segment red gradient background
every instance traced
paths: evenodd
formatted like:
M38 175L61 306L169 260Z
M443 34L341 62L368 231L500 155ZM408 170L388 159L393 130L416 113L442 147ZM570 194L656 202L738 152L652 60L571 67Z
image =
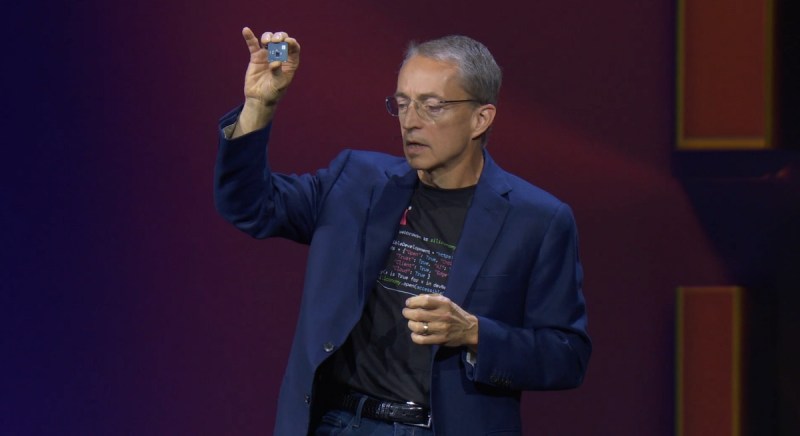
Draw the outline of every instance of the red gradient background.
M4 18L4 109L3 208L2 381L0 388L0 433L5 435L126 434L254 435L271 433L277 395L295 322L307 249L282 240L253 241L224 222L213 209L212 188L217 118L242 100L242 80L248 57L240 29L286 31L302 44L302 66L276 117L271 155L275 170L304 173L324 165L343 147L400 153L399 127L383 108L383 98L394 91L396 74L406 43L453 33L467 34L487 44L505 73L490 151L498 164L555 194L573 206L580 230L590 324L595 349L584 386L574 391L525 393L523 407L526 435L670 435L673 431L673 317L676 286L726 283L731 276L679 180L670 173L674 112L674 6L672 0L591 2L583 0L559 2L405 1L182 2L170 0L115 3L91 0L32 6Z

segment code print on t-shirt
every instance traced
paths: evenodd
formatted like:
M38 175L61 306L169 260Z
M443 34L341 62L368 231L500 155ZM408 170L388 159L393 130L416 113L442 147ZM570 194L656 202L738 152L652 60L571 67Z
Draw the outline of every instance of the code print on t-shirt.
M443 294L445 290L448 276L452 263L455 246L439 239L420 235L409 227L407 220L407 216L413 205L405 211L401 225L396 237L391 246L387 267L380 273L378 281L385 289L411 295L417 295L427 293Z

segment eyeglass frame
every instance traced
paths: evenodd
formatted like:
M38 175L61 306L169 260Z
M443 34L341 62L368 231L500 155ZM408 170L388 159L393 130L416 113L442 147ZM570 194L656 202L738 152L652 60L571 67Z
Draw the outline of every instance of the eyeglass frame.
M416 113L421 119L431 121L437 119L439 115L432 115L428 109L424 109L425 105L417 99L408 98L409 102L408 104L414 103ZM407 109L401 113L399 105L397 102L398 96L388 96L385 100L385 104L387 111L391 116L399 118L401 114L403 115L407 113ZM449 104L453 104L470 102L474 103L483 104L481 101L475 99L445 100L434 97L429 97L425 100L433 99L437 100L437 105L441 106L440 109ZM396 114L392 112L392 104L390 103L394 99L397 111ZM419 108L423 108L421 113Z

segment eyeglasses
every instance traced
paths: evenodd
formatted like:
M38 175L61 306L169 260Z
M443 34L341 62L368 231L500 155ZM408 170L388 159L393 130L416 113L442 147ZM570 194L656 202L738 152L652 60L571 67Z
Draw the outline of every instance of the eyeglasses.
M435 98L428 98L423 101L401 98L393 96L388 96L385 101L387 110L393 117L405 116L408 110L409 106L413 103L418 116L424 120L431 121L435 120L443 114L447 105L466 102L481 103L477 100L472 99L456 100L443 100Z

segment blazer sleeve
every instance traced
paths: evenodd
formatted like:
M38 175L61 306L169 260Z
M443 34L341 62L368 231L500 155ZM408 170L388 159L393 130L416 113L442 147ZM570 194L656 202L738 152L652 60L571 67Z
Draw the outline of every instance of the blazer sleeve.
M327 169L320 170L316 174L290 175L273 173L270 168L267 150L271 128L271 124L264 129L230 140L225 136L225 127L234 124L241 110L241 106L222 117L219 123L219 144L214 179L215 206L221 215L239 229L256 238L279 236L303 243L310 243L317 219L327 194L341 173L349 157L349 151L342 152Z
M573 215L568 206L562 203L556 210L546 231L527 285L524 308L524 326L513 327L500 321L479 316L479 338L477 358L473 365L465 364L468 378L473 381L513 390L568 389L582 384L591 351L591 342L586 332L587 322L585 303L582 291L583 272L578 255L577 231Z

